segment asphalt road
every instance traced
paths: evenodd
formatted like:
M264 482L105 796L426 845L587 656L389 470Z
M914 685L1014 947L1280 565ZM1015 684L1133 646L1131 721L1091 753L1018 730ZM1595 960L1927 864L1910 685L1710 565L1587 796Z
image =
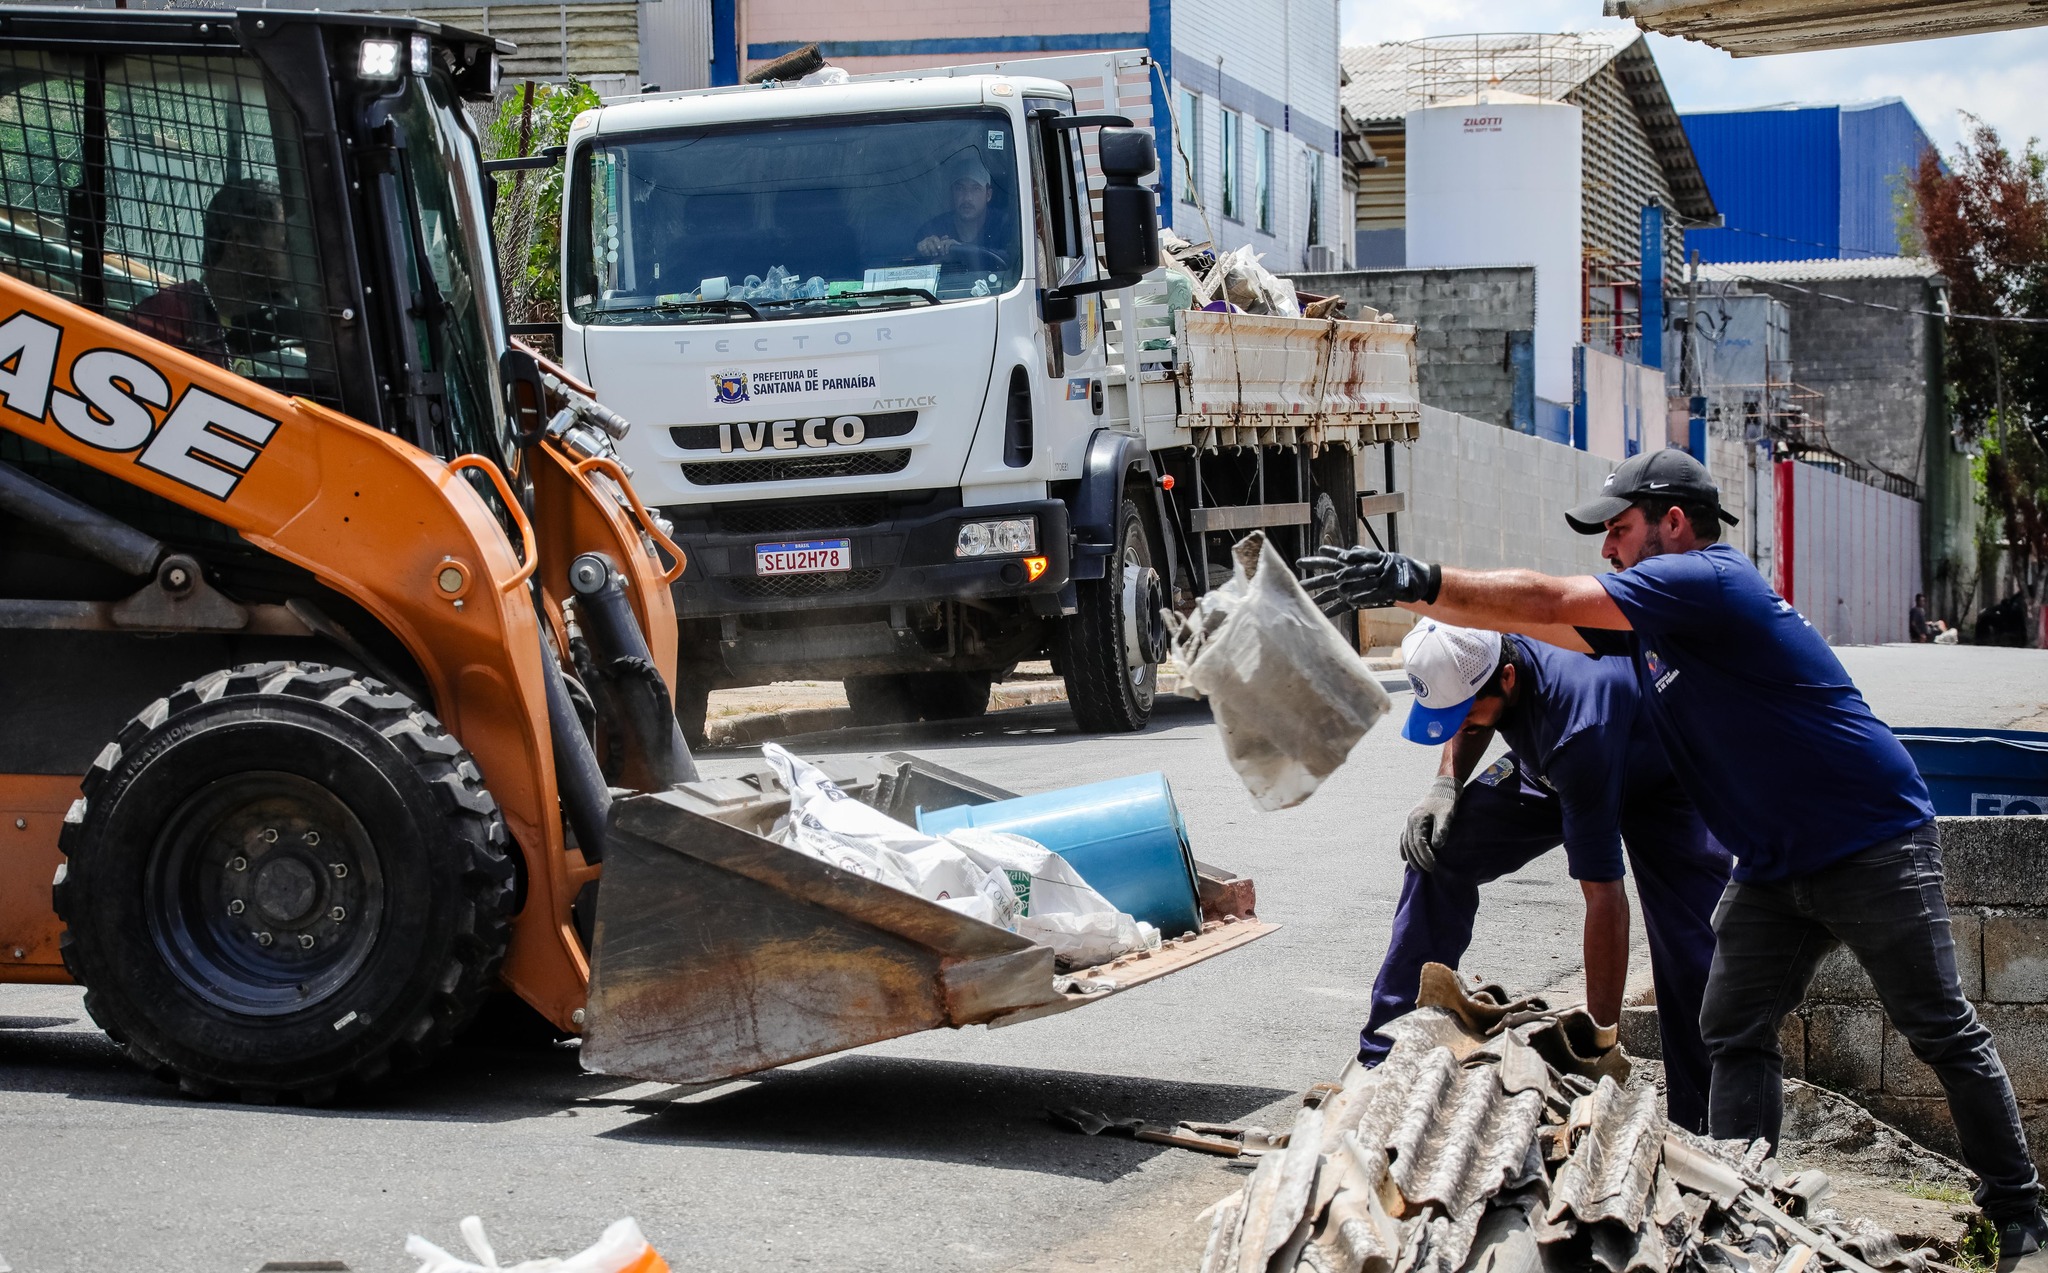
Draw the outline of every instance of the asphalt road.
M1238 1183L1237 1168L1195 1154L1057 1131L1044 1118L1049 1105L1078 1105L1114 1114L1285 1124L1295 1094L1338 1070L1353 1047L1399 886L1396 828L1433 768L1433 756L1383 723L1309 803L1284 813L1258 814L1227 766L1204 708L1168 699L1153 726L1139 736L1080 737L1061 706L1019 709L970 728L924 728L799 741L799 752L914 750L1021 793L1158 769L1169 775L1200 856L1258 879L1261 915L1286 927L1258 944L1100 1005L1016 1027L921 1036L767 1074L756 1081L674 1099L672 1089L581 1074L574 1054L503 1021L460 1046L430 1072L367 1103L317 1111L186 1102L129 1066L88 1022L73 988L0 987L0 1261L23 1273L139 1268L186 1273L256 1270L267 1261L343 1261L350 1270L412 1271L403 1240L413 1231L458 1250L457 1220L477 1213L507 1261L580 1250L617 1216L633 1215L676 1269L1192 1269L1203 1236L1195 1214ZM1915 646L1843 652L1879 713L1897 724L2048 725L2048 657L2032 652ZM1530 991L1577 976L1577 893L1556 854L1491 888L1466 969ZM712 754L711 771L747 758Z

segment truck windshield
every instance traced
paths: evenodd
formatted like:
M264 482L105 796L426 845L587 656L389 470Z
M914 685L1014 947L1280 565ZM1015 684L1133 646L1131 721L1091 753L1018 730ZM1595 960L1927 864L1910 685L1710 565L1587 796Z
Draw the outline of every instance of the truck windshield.
M927 305L1003 293L1019 284L1022 260L1015 141L1008 117L997 110L971 109L862 118L783 121L642 134L587 146L577 158L570 238L570 313L578 323L706 323L825 315L860 308Z

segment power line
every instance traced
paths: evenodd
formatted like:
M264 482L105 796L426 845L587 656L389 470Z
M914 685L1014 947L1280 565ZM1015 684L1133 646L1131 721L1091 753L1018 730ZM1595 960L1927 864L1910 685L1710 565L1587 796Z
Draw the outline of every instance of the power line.
M1713 267L1718 274L1746 282L1785 289L1831 301L1914 316L1934 317L1948 321L2039 326L2048 324L2048 317L2031 317L1961 314L1906 306L1891 305L1830 293L1780 280L1759 277L1730 269L1723 264Z

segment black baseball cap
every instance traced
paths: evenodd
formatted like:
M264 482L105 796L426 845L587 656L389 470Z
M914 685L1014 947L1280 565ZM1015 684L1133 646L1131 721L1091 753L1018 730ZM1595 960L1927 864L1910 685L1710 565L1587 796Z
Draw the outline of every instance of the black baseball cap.
M1685 450L1669 448L1637 455L1623 462L1604 482L1602 495L1566 512L1565 517L1574 530L1587 535L1604 533L1606 523L1632 506L1639 499L1655 497L1711 506L1722 521L1735 526L1737 519L1720 506L1720 493L1707 468Z

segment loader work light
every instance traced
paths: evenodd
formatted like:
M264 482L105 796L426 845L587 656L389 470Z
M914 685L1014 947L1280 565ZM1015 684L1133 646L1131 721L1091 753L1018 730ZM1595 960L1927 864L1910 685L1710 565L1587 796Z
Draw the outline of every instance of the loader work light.
M973 558L991 555L1013 555L1033 552L1037 547L1035 517L963 523L959 529L955 552L956 558Z
M415 34L410 37L410 69L413 74L424 76L431 72L432 67L429 41L425 35Z
M363 40L359 52L358 73L361 78L371 80L390 80L398 78L402 48L400 41L381 38Z

